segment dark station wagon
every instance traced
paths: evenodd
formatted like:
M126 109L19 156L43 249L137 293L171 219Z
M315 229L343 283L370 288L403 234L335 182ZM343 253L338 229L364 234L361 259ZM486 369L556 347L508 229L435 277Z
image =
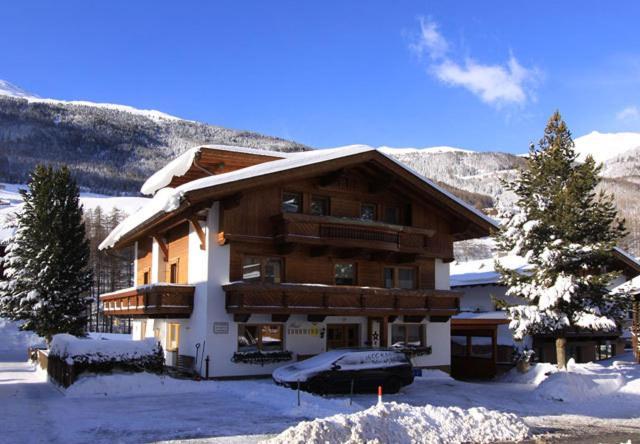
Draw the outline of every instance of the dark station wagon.
M376 392L378 387L382 385L384 393L396 393L404 386L411 384L414 378L412 364L405 354L393 349L337 349L317 355L308 359L281 367L275 370L272 375L273 379L277 384L297 389L299 383L301 390L322 394L331 393L349 393L353 387L354 392L359 393Z

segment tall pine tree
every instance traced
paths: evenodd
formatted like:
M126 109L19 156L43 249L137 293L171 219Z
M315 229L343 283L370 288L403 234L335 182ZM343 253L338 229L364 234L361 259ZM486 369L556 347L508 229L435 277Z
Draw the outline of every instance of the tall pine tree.
M5 258L5 282L0 283L0 315L21 322L21 329L33 331L48 340L56 333L84 334L88 291L91 287L92 275L88 265L90 253L79 201L79 191L66 166L57 171L49 167L37 166L32 173L28 189L21 191L25 204L17 217L16 233L10 240Z
M532 145L524 168L516 182L504 184L517 195L516 211L505 215L508 220L496 237L500 251L525 257L533 267L528 274L521 274L501 266L498 258L496 265L503 283L508 286L507 295L523 297L524 303L509 308L512 329L517 340L527 335L548 334L555 336L558 367L564 369L566 361L566 334L572 330L609 331L616 329L623 316L627 300L623 297L612 297L607 287L619 274L615 271L612 252L618 241L626 234L623 220L618 218L612 196L596 191L601 167L589 156L584 163L578 163L571 134L558 111L550 119L537 148Z

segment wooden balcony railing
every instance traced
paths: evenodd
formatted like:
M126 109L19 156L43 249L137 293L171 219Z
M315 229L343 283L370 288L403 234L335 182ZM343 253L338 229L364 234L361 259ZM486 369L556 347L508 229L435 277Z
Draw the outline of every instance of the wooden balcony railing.
M423 316L428 315L451 316L459 312L459 292L440 290L409 290L363 287L341 286L330 286L310 284L269 284L245 282L238 282L222 286L226 294L226 308L229 313L303 314L376 316L383 315L406 315Z
M351 248L361 248L406 253L413 253L436 257L453 258L453 245L450 236L436 235L435 230L352 219L327 216L317 216L295 213L282 213L273 218L276 240L285 243L301 243Z
M187 318L191 315L193 308L194 286L159 283L131 288L101 295L100 299L103 305L104 314L110 316L159 318Z

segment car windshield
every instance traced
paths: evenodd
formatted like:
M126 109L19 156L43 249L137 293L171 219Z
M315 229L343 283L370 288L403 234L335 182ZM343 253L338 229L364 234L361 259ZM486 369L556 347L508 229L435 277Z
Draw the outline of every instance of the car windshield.
M334 350L327 352L323 353L304 360L291 365L291 368L297 370L303 370L316 368L321 367L329 367L337 360L342 357L349 352L344 350Z

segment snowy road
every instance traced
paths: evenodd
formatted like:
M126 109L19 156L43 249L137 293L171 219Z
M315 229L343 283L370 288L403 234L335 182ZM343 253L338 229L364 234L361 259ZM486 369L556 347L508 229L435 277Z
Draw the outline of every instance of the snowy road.
M135 393L155 388L144 375L102 380L106 385L99 385L99 378L86 378L87 384L78 383L75 393L69 392L68 397L44 381L44 375L28 363L0 362L0 443L133 443L171 440L203 442L257 442L266 434L276 434L301 420L357 410L375 403L375 396L359 395L354 398L355 405L350 408L344 398L322 399L303 393L303 406L298 408L294 391L277 387L267 380L211 382L178 381L154 376L162 394L136 397ZM385 401L405 402L414 405L458 406L465 408L479 406L518 414L539 434L551 433L554 440L561 434L567 435L567 442L583 442L597 434L592 442L618 443L631 438L633 442L640 442L640 397L635 389L579 402L563 402L542 398L532 384L486 382L469 383L434 377L418 379L399 394L385 396ZM628 387L640 386L640 367L624 363L615 369L625 380ZM610 370L596 364L593 368L606 379ZM112 393L102 393L103 387Z

